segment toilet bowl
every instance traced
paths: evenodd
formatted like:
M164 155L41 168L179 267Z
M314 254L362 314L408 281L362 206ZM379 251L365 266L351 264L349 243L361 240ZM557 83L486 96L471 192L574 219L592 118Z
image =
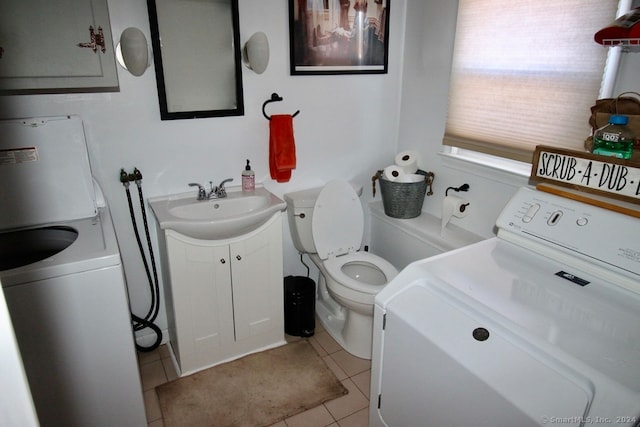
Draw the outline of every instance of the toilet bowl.
M382 258L367 252L358 252L324 260L324 267L330 280L328 285L329 291L334 299L351 309L363 314L372 314L375 295L387 284L389 280L397 275L397 270L392 265Z
M284 195L289 206L288 213L294 244L299 251L308 254L321 273L318 282L316 308L317 316L327 332L348 352L360 358L370 359L373 322L373 306L375 295L399 273L392 264L377 255L359 250L364 233L364 215L358 195L350 183L336 180L330 182L320 189L306 190Z

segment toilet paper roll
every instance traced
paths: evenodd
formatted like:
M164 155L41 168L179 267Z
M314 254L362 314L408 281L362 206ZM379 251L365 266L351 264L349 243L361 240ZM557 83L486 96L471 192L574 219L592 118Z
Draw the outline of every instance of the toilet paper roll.
M452 216L459 218L463 218L467 215L469 206L469 202L461 197L453 196L446 196L443 202L442 211L442 223L441 230L443 230L449 222Z
M419 157L416 151L407 150L401 152L396 155L395 160L395 164L403 170L407 174L415 174L419 167Z
M407 183L415 183L420 182L425 180L425 176L424 175L416 174L404 174L402 175L396 179L396 182Z
M399 167L395 165L391 165L386 167L383 171L383 178L389 181L396 181L400 178L405 175L405 172Z

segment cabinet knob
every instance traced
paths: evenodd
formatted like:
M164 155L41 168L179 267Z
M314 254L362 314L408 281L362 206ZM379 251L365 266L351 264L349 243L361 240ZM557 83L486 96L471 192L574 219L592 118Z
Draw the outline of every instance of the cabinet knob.
M242 259L240 255L236 255L236 259L239 260L241 260Z
M220 262L221 264L225 264L226 262L227 261L223 258L219 260L221 261Z

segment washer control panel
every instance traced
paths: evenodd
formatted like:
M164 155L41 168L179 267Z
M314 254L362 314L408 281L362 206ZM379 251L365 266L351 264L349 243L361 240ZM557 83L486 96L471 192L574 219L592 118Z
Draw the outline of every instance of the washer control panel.
M523 187L510 200L500 215L496 223L499 229L514 233L523 238L538 242L543 245L556 248L588 260L598 261L610 266L614 266L640 277L640 219L534 189Z

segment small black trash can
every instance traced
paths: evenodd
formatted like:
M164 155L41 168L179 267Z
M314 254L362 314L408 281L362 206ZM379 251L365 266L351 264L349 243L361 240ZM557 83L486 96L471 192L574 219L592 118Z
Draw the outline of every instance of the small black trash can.
M314 335L315 325L315 283L312 279L302 276L288 276L284 278L284 315L285 333L294 336L309 337Z

